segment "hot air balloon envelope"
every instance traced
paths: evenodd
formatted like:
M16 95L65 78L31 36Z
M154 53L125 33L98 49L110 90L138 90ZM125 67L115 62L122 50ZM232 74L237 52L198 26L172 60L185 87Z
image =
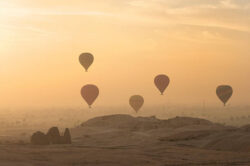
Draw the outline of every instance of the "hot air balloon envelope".
M156 76L154 80L154 82L156 86L163 96L163 94L164 92L168 86L170 82L170 81L169 77L163 74Z
M81 90L81 94L83 98L87 103L89 106L90 108L91 106L94 102L98 96L99 95L99 91L98 87L94 85L88 84L89 85L85 85Z
M233 90L231 86L227 85L220 85L222 86L218 86L216 92L216 93L218 97L224 104L225 106L226 104L231 97L233 93Z
M138 95L133 95L135 96L131 96L129 102L129 103L133 109L137 112L138 112L143 105L144 103L144 98L142 96Z
M80 64L85 68L86 72L87 72L89 68L92 64L94 60L94 56L92 54L88 53L82 53L79 57Z

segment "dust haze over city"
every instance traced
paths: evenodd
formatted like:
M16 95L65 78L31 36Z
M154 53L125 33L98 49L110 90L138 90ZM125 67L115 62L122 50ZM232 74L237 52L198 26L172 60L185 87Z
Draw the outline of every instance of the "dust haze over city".
M0 0L0 148L0 164L13 165L20 163L26 165L158 165L250 165L250 159L250 104L250 64L250 2L246 0L111 0L104 1L90 0L57 1L53 0L12 0L8 1ZM163 95L157 87L156 78L162 74L166 84ZM93 54L93 61L86 72L84 67L86 59L81 60L81 55ZM51 141L51 134L59 129L61 135L65 131L59 142ZM96 98L90 105L87 98L96 92ZM65 161L57 160L65 155L61 151L65 151L71 156L65 157ZM125 161L120 153L124 154L132 161ZM40 155L35 153L41 148ZM194 154L205 154L199 157ZM98 155L89 157L93 153ZM22 153L19 157L16 153ZM172 157L167 156L170 152Z

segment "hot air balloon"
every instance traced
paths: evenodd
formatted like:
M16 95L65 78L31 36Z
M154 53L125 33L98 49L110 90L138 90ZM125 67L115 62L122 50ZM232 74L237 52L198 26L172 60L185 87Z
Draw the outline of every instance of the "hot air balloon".
M86 72L87 72L89 68L92 64L94 60L94 56L92 54L88 53L82 53L79 57L80 64L85 68Z
M89 85L85 85L81 90L81 94L84 100L86 101L90 108L91 108L91 106L94 102L98 96L99 95L99 91L98 87L94 85L88 84Z
M168 86L170 82L170 81L169 77L163 74L156 76L154 80L154 82L156 86L161 93L162 96L165 90Z
M135 96L131 96L129 102L129 103L133 109L137 112L138 112L143 105L144 103L144 98L142 96L138 95L133 95Z
M226 104L231 97L233 93L233 90L231 86L227 85L221 85L217 87L216 92L216 93L218 97L224 104L225 107L226 105Z

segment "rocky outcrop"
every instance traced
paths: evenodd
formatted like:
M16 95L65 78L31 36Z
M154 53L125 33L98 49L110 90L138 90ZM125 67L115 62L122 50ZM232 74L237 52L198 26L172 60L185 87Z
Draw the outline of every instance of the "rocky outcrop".
M31 143L35 145L48 145L49 143L48 137L43 133L39 131L37 132L35 132L31 137Z
M49 129L47 133L47 136L49 140L50 145L51 144L60 144L61 142L61 138L58 127L53 127Z
M71 144L71 136L70 132L68 128L66 128L63 136L60 135L58 127L53 127L49 129L46 135L43 133L39 131L34 133L31 138L31 143L35 145L41 145L58 144Z
M67 128L66 127L63 138L63 143L66 144L71 144L72 143L71 139L71 135L69 129Z

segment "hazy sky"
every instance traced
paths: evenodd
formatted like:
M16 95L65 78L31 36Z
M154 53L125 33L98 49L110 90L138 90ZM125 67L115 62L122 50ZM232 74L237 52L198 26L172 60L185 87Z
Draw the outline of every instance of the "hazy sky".
M250 0L244 0L70 0L0 0L0 107L18 108L23 107L71 107L78 106L88 108L80 95L80 90L83 85L90 83L98 85L100 89L100 95L95 104L97 108L104 105L128 105L128 98L134 94L140 94L144 96L146 105L159 104L174 104L178 103L189 104L200 104L204 101L212 104L221 105L215 94L216 85L229 84L233 86L235 91L230 103L231 105L246 104L250 103ZM171 80L170 85L166 92L165 96L160 96L153 83L154 76L162 73L167 74ZM90 52L94 54L96 60L87 74L77 60L81 52Z

